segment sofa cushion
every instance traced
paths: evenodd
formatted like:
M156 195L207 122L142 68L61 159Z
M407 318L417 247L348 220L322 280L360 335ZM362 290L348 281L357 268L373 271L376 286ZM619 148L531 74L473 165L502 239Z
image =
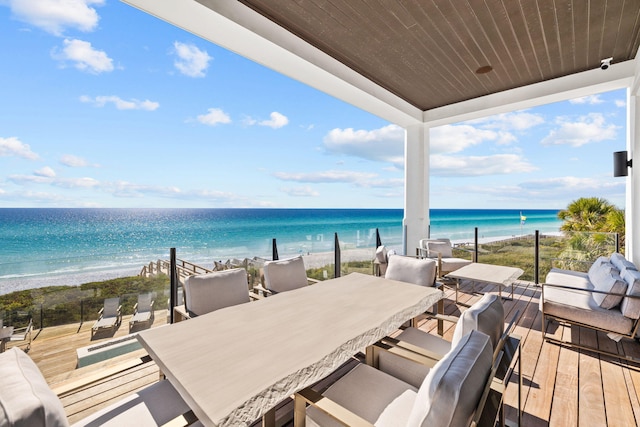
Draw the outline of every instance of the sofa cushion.
M547 278L547 283L573 287L577 290L556 288L543 284L544 299L541 299L540 303L544 313L556 317L590 325L596 325L600 328L620 334L629 334L633 325L633 321L625 316L617 309L605 309L599 306L592 297L592 292L580 291L580 289L590 290L594 287L589 281L586 273L564 270L552 269Z
M469 425L479 401L491 369L493 352L488 336L478 331L473 331L461 339L455 347L431 369L420 388L407 425L411 427L429 427Z
M640 272L634 269L628 269L624 268L621 272L622 279L628 284L626 295L640 296ZM623 315L631 319L635 320L640 318L640 299L634 299L625 297L622 302L620 308Z
M596 271L600 268L603 263L610 263L610 261L609 257L599 256L593 263L590 267L589 271L587 272L590 274Z
M484 333L490 337L492 347L495 348L504 331L504 309L501 299L498 295L486 293L483 297L462 313L456 325L452 339L452 346L456 345L460 339L469 333L473 330L477 330Z
M627 289L627 283L620 277L619 272L612 264L606 263L602 263L599 268L589 272L589 278L595 290L606 292L610 292L618 294L625 294ZM593 293L593 298L602 308L609 309L616 307L621 303L623 296L613 295L608 295L600 293Z
M298 256L292 258L281 260L271 261L267 261L264 266L265 287L268 289L278 293L297 289L308 285L308 281L302 256Z
M0 355L0 376L2 383L0 387L0 426L54 427L61 426L68 426L67 420L64 409L59 399L49 387L38 368L31 358L18 348L14 347Z
M250 301L246 271L241 268L237 268L199 275L189 276L185 281L185 304L189 313L194 316L201 315L214 311L218 309L243 303Z
M406 256L394 255L389 260L385 278L425 286L434 286L437 267L437 263L431 259L420 259Z
M618 253L613 253L610 257L610 261L620 272L625 268L629 270L637 270L637 269L634 263L626 259L622 254Z

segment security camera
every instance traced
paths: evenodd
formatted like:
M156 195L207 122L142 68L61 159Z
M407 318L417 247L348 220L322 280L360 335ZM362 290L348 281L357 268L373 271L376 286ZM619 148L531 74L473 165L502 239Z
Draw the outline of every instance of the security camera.
M602 59L600 68L603 70L607 70L610 66L613 59L611 56L610 58Z

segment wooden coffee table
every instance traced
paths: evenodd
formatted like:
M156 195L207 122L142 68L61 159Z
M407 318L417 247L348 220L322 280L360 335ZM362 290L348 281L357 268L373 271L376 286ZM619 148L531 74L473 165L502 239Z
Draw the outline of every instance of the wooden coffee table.
M458 303L458 292L460 280L469 280L475 282L488 283L498 285L499 295L502 299L502 287L511 286L511 299L513 299L514 285L515 281L525 272L521 268L479 263L472 263L443 276L448 279L453 279L456 287L456 303Z

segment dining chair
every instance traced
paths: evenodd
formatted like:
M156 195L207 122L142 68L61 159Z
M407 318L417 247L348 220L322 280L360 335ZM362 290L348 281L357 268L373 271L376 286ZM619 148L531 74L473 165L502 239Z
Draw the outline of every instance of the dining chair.
M422 259L413 257L398 255L393 255L388 257L388 263L384 278L415 284L423 286L435 286L436 282L436 277L437 263L431 259Z
M447 320L456 322L451 342L438 335L422 331L413 327L406 328L397 336L393 338L385 338L378 344L371 346L367 349L367 361L375 367L406 382L417 386L421 383L431 367L454 347L466 335L473 330L477 330L489 336L495 357L500 349L500 341L505 331L504 308L501 300L496 294L486 294L457 318L451 316L438 316ZM407 353L401 352L387 351L390 345L409 350L417 350L432 362L416 365L412 359L405 357Z
M309 387L295 394L294 408L294 427L302 427L307 424L315 426L356 425L372 425L424 427L469 426L482 414L486 400L484 396L490 389L495 366L492 362L492 349L489 337L478 331L473 331L461 339L429 372L418 388L365 364L360 364L333 384L321 394Z
M296 257L280 260L266 261L263 268L264 280L264 287L254 287L254 289L259 290L268 295L294 290L308 285L311 283L317 283L318 280L308 278L302 256L296 256Z
M193 275L186 278L183 289L184 293L184 312L179 313L184 317L189 318L205 314L219 309L244 303L250 302L251 298L249 294L247 275L246 270L242 268L237 268L197 275Z
M464 266L472 263L474 261L453 256L453 247L450 239L444 238L440 239L421 239L419 242L418 254L420 257L433 259L437 261L438 269L438 277L442 277Z

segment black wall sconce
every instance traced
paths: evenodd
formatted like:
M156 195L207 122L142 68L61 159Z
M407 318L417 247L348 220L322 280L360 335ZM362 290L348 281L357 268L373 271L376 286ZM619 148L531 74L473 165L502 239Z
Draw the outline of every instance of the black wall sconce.
M613 176L615 177L628 176L628 168L632 166L632 160L627 158L627 151L619 151L613 153L613 164L614 162L613 171L614 171Z

